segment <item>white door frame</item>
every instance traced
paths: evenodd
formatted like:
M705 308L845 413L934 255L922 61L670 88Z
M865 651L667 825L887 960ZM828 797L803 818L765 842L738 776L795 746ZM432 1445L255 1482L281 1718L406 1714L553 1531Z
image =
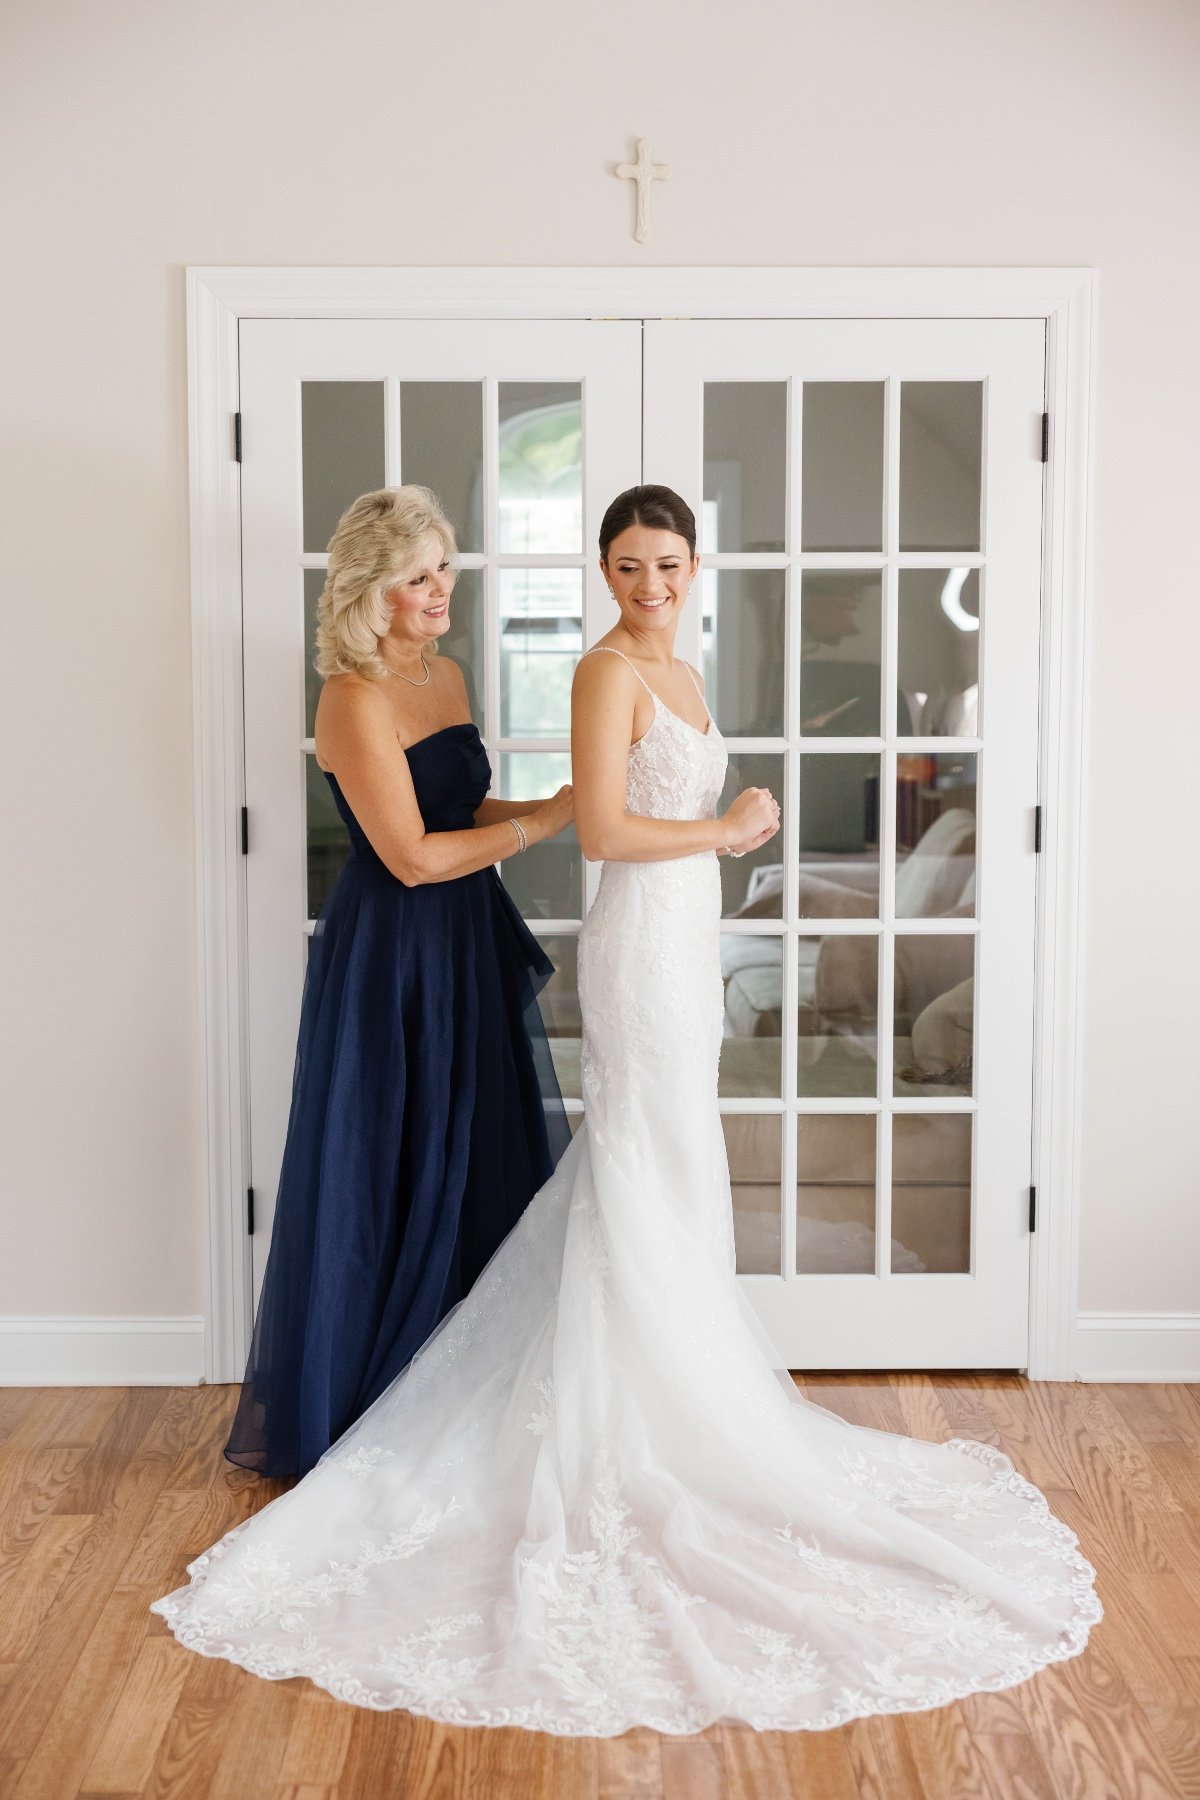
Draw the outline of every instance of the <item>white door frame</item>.
M1084 860L1090 484L1098 275L1094 269L518 268L189 268L188 355L198 960L203 1177L207 1222L206 1380L240 1380L252 1326L250 1258L245 1216L249 1142L246 1112L245 882L240 821L245 801L242 732L240 494L233 423L238 407L238 328L241 318L794 318L1037 317L1047 321L1049 452L1045 481L1039 795L1046 827L1039 861L1033 1175L1040 1199L1031 1259L1029 1374L1036 1379L1071 1379L1077 1304L1080 1151L1079 1048L1082 1043L1082 922L1079 903Z

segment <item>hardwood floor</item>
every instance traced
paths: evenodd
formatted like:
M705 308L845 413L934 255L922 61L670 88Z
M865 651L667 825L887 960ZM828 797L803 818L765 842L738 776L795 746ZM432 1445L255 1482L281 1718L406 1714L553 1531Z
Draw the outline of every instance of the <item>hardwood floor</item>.
M1079 1534L1098 1571L1106 1617L1083 1656L1002 1694L978 1696L933 1713L859 1721L829 1733L764 1734L723 1726L682 1741L639 1730L618 1740L561 1740L517 1731L448 1729L405 1714L372 1714L340 1704L300 1680L274 1684L180 1649L147 1603L183 1580L187 1561L281 1490L224 1464L221 1452L237 1389L0 1389L0 1795L14 1800L184 1796L244 1800L680 1800L1049 1800L1200 1800L1200 1388L1034 1385L1011 1376L817 1376L800 1384L807 1396L859 1423L931 1438L968 1435L1001 1445Z

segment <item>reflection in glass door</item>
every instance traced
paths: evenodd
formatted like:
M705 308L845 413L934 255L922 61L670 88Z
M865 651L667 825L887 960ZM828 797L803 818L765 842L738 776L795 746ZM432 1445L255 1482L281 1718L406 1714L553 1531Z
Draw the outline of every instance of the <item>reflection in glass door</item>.
M1043 406L1044 338L1040 322L693 322L646 325L645 476L701 498L702 606L686 625L680 653L703 663L712 708L731 749L728 797L746 783L770 786L784 807L785 830L755 855L723 865L725 1026L719 1088L733 1189L738 1272L781 1353L792 1367L1019 1366L1026 1362L1034 928L1033 808L1036 802L1041 486L1036 427Z
M247 875L252 1160L258 1219L254 1242L255 1291L262 1278L286 1122L307 935L347 855L347 836L313 756L312 728L319 681L312 669L317 600L324 584L329 539L343 510L359 493L394 482L420 482L437 492L458 534L460 566L444 648L463 668L472 711L488 749L498 791L519 798L541 797L569 779L569 686L582 645L607 627L594 547L602 511L615 492L639 479L641 326L614 322L359 323L324 321L243 322L240 347L244 444L243 481L246 782L252 849ZM557 968L541 999L567 1107L579 1107L579 1018L575 951L585 900L583 858L570 832L502 865L502 876Z

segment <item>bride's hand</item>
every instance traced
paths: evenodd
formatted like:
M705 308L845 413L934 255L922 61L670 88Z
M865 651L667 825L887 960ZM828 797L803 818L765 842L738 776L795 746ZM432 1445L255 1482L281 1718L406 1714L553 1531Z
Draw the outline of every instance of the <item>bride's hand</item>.
M721 819L725 832L725 847L735 853L742 854L766 842L779 829L779 806L766 788L748 788L738 795Z
M571 784L564 784L553 796L539 805L532 816L538 821L541 838L554 837L572 822L574 815L573 792Z

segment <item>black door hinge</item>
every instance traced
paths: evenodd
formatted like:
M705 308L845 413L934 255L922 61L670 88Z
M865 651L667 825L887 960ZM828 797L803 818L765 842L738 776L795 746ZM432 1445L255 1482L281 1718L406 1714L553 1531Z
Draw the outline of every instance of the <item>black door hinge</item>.
M247 1234L253 1237L255 1230L254 1191L252 1186L247 1188Z
M240 810L240 821L241 853L247 856L249 847L249 835L248 808L244 806Z
M1029 1191L1029 1232L1034 1233L1036 1229L1037 1191L1036 1186L1031 1185Z
M1036 855L1041 852L1043 840L1043 809L1040 803L1035 806L1034 831L1034 850Z
M233 415L233 448L234 460L240 464L242 460L242 416L240 410Z
M1043 412L1041 426L1041 460L1044 465L1049 459L1050 416L1048 412Z

